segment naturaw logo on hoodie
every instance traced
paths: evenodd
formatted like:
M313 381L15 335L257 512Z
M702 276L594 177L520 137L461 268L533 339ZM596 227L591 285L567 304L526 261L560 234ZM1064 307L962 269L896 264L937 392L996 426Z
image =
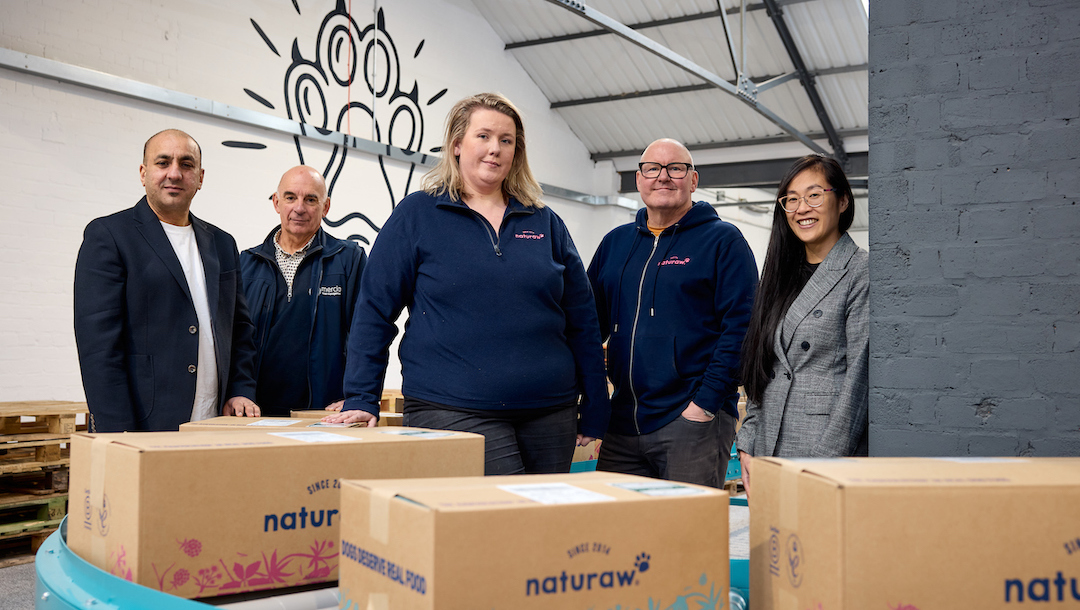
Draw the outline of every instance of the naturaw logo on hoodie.
M691 260L689 257L680 258L673 255L664 260L658 262L658 266L661 267L672 265L679 265L684 266L689 264Z

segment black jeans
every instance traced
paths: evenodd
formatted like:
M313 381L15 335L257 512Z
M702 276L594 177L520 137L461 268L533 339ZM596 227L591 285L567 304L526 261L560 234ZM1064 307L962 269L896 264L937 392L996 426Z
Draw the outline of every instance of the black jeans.
M735 418L721 410L711 422L694 422L680 416L659 430L639 436L615 434L609 431L604 437L597 464L597 470L626 473L722 488L734 436Z
M577 401L548 408L507 410L503 411L459 409L408 397L404 397L404 426L478 433L485 437L485 475L552 473L569 473L576 443L577 427Z

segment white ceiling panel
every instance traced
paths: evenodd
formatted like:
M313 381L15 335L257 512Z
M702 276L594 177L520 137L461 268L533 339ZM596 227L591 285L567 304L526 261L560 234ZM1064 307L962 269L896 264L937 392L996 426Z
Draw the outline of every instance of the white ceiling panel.
M675 137L693 147L718 149L743 144L775 143L781 137L795 142L781 127L737 97L706 82L686 69L663 59L583 18L580 13L548 0L473 0L474 5L508 46L510 52L597 159L639 150L658 137ZM837 139L864 136L868 125L868 29L866 11L861 0L771 0L777 4L794 48L807 70L826 117L823 122L798 77L757 94L756 102L802 133L824 141L822 134L831 129ZM763 0L746 1L744 44L739 9L742 0L597 0L584 4L683 57L724 80L735 83L740 67L754 83L795 72L797 66ZM719 10L726 10L736 56L733 62Z

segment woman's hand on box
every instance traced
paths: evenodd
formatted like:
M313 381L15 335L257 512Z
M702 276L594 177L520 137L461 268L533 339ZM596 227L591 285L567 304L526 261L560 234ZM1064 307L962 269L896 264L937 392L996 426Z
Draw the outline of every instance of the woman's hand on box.
M377 418L372 414L366 411L359 409L345 410L340 412L325 416L321 421L328 423L360 423L362 426L373 427L377 426Z

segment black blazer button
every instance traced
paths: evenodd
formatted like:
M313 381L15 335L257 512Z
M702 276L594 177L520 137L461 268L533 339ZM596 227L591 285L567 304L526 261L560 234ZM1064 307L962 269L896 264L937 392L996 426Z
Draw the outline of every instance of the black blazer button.
M197 367L194 365L189 365L188 368L188 372L193 374L196 373Z
M810 346L809 342L805 341L804 340L801 344L801 348L805 351L809 350Z
M813 316L816 318L820 318L823 314L822 310L818 309L813 312Z

